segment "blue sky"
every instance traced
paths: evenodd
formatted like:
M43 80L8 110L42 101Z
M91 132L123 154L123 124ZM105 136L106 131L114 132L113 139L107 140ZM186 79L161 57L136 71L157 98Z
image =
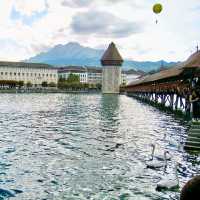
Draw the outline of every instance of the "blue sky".
M31 27L33 24L33 23L38 21L44 17L48 14L48 10L46 9L42 11L38 12L37 11L32 13L31 15L27 15L22 13L18 11L17 11L15 7L13 7L11 12L10 15L10 19L13 21L22 21L23 24Z
M14 61L26 59L46 50L58 44L65 44L69 42L75 41L85 46L97 48L105 48L112 40L116 43L123 57L136 60L159 60L164 59L170 61L185 60L190 54L194 52L197 44L200 46L200 28L199 24L200 18L200 0L156 0L82 0L36 0L32 1L28 0L0 0L0 60L9 60ZM155 15L152 11L152 6L157 2L163 3L163 12L159 15ZM157 18L158 24L155 23Z

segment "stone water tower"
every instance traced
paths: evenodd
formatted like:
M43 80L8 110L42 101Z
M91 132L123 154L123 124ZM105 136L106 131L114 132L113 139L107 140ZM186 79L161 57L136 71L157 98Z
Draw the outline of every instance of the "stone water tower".
M114 43L112 42L109 46L108 48L101 59L101 63L103 67L102 74L102 93L106 94L118 94L120 89L121 77L121 68L123 61L123 60Z

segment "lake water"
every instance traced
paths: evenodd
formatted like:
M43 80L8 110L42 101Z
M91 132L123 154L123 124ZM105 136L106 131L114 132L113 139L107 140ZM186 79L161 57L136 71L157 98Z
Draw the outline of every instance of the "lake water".
M200 157L186 153L178 144L185 142L187 127L185 122L170 115L159 111L152 107L125 96L84 94L0 94L0 200L14 195L13 200L76 200L80 199L103 200L138 200L179 199L179 192L157 192L155 188L158 181L164 176L168 174L174 175L175 161L179 162L178 173L181 186L194 175L200 172ZM168 150L172 156L172 160L168 162L166 173L162 169L157 171L146 168L146 161L151 158L151 143L156 143L156 154Z

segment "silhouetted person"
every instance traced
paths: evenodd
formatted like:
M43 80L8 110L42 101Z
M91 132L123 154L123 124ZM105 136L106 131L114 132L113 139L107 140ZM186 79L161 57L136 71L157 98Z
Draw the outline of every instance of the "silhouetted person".
M190 117L190 110L191 106L190 99L191 92L189 91L191 91L189 86L187 87L186 87L182 90L180 90L181 92L180 96L181 94L185 99L185 106L186 116L189 117Z
M197 177L192 178L183 188L181 192L180 200L199 200L200 198L200 176L195 176Z
M195 87L192 91L191 95L190 96L190 101L193 105L193 119L197 120L200 119L200 87Z

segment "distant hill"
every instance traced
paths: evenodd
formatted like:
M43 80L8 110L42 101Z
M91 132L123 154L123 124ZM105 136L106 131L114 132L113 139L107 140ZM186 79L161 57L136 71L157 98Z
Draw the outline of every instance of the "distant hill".
M63 45L60 44L55 46L47 51L39 54L24 61L26 62L41 63L45 63L57 66L65 65L92 66L101 66L100 63L100 59L102 56L105 50L100 49L96 49L82 46L78 43L74 42L70 42L70 43ZM147 61L143 62L130 60L125 60L124 65L123 63L124 68L129 69L134 69L143 71L148 72L154 70L156 70L161 67L161 65L168 67L172 66L176 64L175 62L166 62L162 60L155 62Z

